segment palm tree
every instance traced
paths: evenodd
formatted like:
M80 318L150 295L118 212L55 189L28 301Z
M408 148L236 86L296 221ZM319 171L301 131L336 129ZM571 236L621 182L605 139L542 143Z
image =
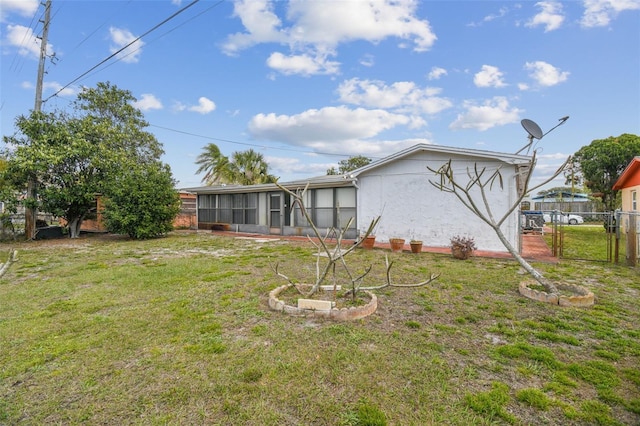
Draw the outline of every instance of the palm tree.
M249 150L240 152L233 152L231 161L228 163L229 177L233 182L243 185L248 185L266 183L272 183L276 182L278 178L268 173L268 165L262 154L250 149Z
M222 155L217 145L212 142L205 146L202 153L197 158L195 163L199 166L195 174L205 173L202 182L208 185L212 185L224 183L231 183L229 172L229 160L226 156Z

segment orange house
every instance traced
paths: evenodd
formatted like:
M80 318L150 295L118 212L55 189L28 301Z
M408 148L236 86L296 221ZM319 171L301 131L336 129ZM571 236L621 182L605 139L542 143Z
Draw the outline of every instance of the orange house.
M620 176L614 185L612 190L621 190L622 206L622 211L629 212L636 212L640 211L640 156L635 156Z

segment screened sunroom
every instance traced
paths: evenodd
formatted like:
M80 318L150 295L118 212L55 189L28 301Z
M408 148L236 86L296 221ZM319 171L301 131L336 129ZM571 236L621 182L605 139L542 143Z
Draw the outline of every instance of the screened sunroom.
M299 205L294 204L290 195L274 184L264 184L248 186L211 186L187 189L197 195L198 204L197 217L199 229L213 229L222 225L227 229L238 232L283 235L311 235L312 231ZM322 232L332 228L344 228L353 217L345 238L357 238L356 200L357 196L354 181L340 176L325 176L307 181L283 183L282 186L292 191L302 191L306 188L303 195L305 208L318 229Z

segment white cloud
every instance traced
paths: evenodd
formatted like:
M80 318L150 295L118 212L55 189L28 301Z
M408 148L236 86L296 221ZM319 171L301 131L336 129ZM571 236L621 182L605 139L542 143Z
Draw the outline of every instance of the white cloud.
M364 66L369 67L373 66L375 63L375 61L373 55L367 54L365 54L360 60L360 64Z
M581 25L586 28L606 26L621 12L629 10L640 10L640 1L636 0L584 0L583 3L585 10L581 21Z
M375 80L362 80L355 78L343 82L338 89L340 101L371 108L380 108L393 109L397 112L410 112L416 114L435 114L451 107L453 103L448 99L436 96L441 92L441 88L421 88L412 82L396 82L388 86L383 82Z
M25 17L31 17L35 14L38 9L40 4L40 0L0 0L0 22L4 22L7 16L13 13L15 13Z
M545 32L549 32L560 28L564 21L563 8L562 4L556 1L544 1L536 3L536 6L542 10L526 23L525 26L533 28L541 25L545 26Z
M129 31L125 29L121 29L114 27L110 27L109 32L110 32L111 42L114 44L109 48L112 54L131 43L137 38ZM142 40L138 40L132 44L117 55L116 57L127 63L137 63L142 52L142 48L145 44Z
M187 111L196 112L204 115L213 111L217 108L214 102L205 97L200 97L198 101L198 105L189 106L179 101L175 101L172 106L172 109L177 112Z
M291 50L290 54L275 53L271 55L269 65L280 65L279 71L289 71L301 66L298 62L304 59L302 69L322 73L335 73L338 62L325 62L327 56L333 55L337 46L341 43L357 40L363 40L375 43L392 37L411 42L414 51L426 51L431 47L437 38L431 29L428 21L418 19L415 15L418 3L413 1L397 1L385 0L332 2L330 7L324 2L292 0L280 7L286 8L286 25L275 12L274 2L266 0L236 0L234 4L234 16L240 18L245 28L245 32L230 35L222 47L224 52L231 55L256 44L267 43L279 43L288 46ZM291 58L295 63L286 63L285 58ZM314 63L324 65L313 68Z
M483 65L481 71L475 74L474 79L474 84L478 87L493 87L498 88L507 86L503 79L504 74L497 67L488 65Z
M428 21L416 19L415 14L418 3L413 1L402 1L374 0L372 1L349 1L333 2L329 8L325 2L290 1L287 16L296 23L290 29L289 33L292 40L299 43L307 43L334 46L345 41L360 40L365 40L376 43L389 37L394 37L413 42L414 51L427 51L437 39L431 29Z
M329 146L333 146L337 152L348 146L352 147L362 139L372 138L384 131L402 125L413 125L412 118L404 115L395 114L379 109L370 110L362 108L353 109L343 106L308 110L295 115L258 114L251 119L248 128L251 135L258 139L268 139L294 145L325 149Z
M178 112L183 111L187 109L187 106L181 102L177 101L176 100L173 104L172 108L173 110Z
M205 97L201 97L197 100L199 101L197 106L192 106L188 108L189 111L196 112L204 115L213 111L216 109L215 103L209 99Z
M513 123L518 121L520 115L523 111L509 105L508 100L504 97L495 97L485 101L481 104L471 101L464 101L463 106L465 112L458 115L455 121L450 124L449 128L454 130L459 129L476 129L480 131L484 131L496 126Z
M40 53L41 39L37 38L31 29L31 28L18 25L7 25L6 29L5 38L6 44L18 48L18 55L34 58L39 58ZM47 45L47 54L52 55L54 51L52 46L49 42Z
M432 67L431 71L428 73L427 78L430 80L437 80L439 79L443 76L447 75L447 70L443 68L439 67Z
M234 16L240 18L247 32L233 34L228 37L227 41L223 46L223 51L228 54L234 54L239 51L259 43L280 42L284 43L287 39L286 33L281 30L281 22L277 15L273 12L274 6L272 2L268 0L236 0L234 3Z
M488 22L504 17L508 13L508 9L505 7L501 7L498 12L497 14L491 14L484 17L483 20L484 22Z
M543 61L537 61L533 62L528 62L524 65L526 70L530 71L529 76L536 81L538 85L547 87L556 85L567 80L570 73L566 71L562 71L554 66Z
M152 94L142 94L140 99L132 104L135 107L141 110L141 111L145 111L155 109L162 109L163 107L161 101Z
M478 27L482 25L482 24L486 22L490 22L494 20L502 18L502 17L506 16L509 10L505 7L501 7L498 12L498 13L488 15L483 18L481 22L473 22L469 24L468 25L468 26L473 27Z
M328 61L326 57L317 55L314 57L304 54L287 56L279 52L275 52L266 60L269 67L286 75L299 74L306 76L320 74L334 74L338 72L339 68L339 63L334 61Z

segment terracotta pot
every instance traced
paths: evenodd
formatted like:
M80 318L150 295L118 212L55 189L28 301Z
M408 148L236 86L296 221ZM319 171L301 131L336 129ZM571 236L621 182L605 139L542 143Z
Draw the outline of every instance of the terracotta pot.
M422 250L423 242L421 241L411 241L410 244L412 253L420 253Z
M364 249L373 249L375 242L375 235L368 235L364 240L361 245Z
M392 238L389 240L392 252L402 252L404 246L405 240L401 238Z

